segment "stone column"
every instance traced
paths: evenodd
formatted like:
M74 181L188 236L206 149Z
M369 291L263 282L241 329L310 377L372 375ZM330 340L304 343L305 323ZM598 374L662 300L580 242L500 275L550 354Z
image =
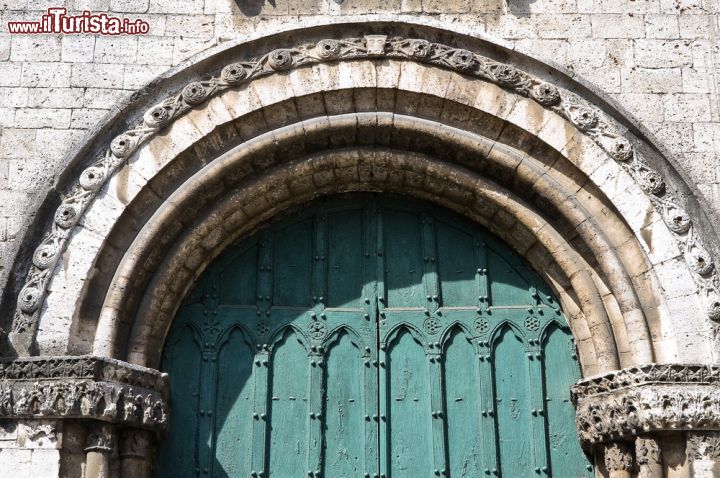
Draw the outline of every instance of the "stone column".
M120 478L150 478L151 474L151 450L153 441L151 432L144 430L128 428L121 432L119 452L120 456Z
M711 478L720 477L720 432L688 432L687 453L690 464L690 476L693 478Z
M638 467L638 478L663 478L663 467L662 463L660 443L658 439L651 436L638 436L635 441L635 456Z
M631 472L633 468L633 451L630 445L624 442L613 442L604 446L604 460L606 469L608 472L608 478L631 478Z
M94 424L88 433L85 446L86 458L85 471L84 478L110 478L110 464L116 441L115 430L115 426L105 423L100 424Z

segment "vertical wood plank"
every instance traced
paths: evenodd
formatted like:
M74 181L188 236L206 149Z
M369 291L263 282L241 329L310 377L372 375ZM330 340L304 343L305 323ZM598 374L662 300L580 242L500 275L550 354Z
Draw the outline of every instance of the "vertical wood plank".
M376 261L376 296L365 300L372 303L375 310L374 320L376 331L376 340L379 344L378 359L371 362L371 366L375 373L375 379L377 383L378 398L374 413L370 414L367 419L372 423L377 431L377 436L379 452L378 468L381 477L389 476L391 467L390 446L390 426L392 418L390 414L388 388L388 351L382 336L386 322L384 309L387 302L385 267L385 256L383 256L385 219L382 208L377 202L373 201L370 218L373 222L371 229L374 233L373 242L373 255ZM380 363L385 364L385 367L380 367ZM381 422L380 417L385 417Z
M215 365L215 351L203 347L202 354L202 358L200 382L200 397L198 413L198 442L199 446L198 457L198 465L203 475L209 476L214 462L213 417L212 411L214 407L215 395L216 370Z
M371 259L367 250L367 239L364 229L368 220L367 207L361 210L342 211L328 214L327 224L328 234L328 247L325 285L327 290L325 303L327 307L344 308L363 308L364 304L360 293L368 282L375 282L375 270L370 276L368 272L367 263ZM376 295L373 290L372 296Z
M446 476L448 468L447 463L446 436L446 413L443 398L442 362L443 358L439 343L435 342L427 354L427 359L429 363L430 401L432 424L433 472L435 476Z
M368 342L363 352L364 377L365 393L364 410L365 458L363 477L374 478L380 475L384 461L381 445L381 425L379 421L372 420L373 416L381 416L384 412L379 384L380 377L378 364L381 359L379 348L379 321L378 302L377 298L384 295L382 275L378 273L382 270L382 256L376 253L382 245L379 229L378 213L375 199L372 197L363 204L363 245L364 259L363 276L364 282L362 303L364 312L363 316L367 330Z
M321 210L315 214L313 219L312 244L312 266L309 277L305 277L301 274L296 280L306 280L312 283L312 307L316 312L312 317L314 330L318 330L316 337L310 337L311 342L308 358L310 366L309 373L309 419L307 458L307 477L318 477L322 474L323 432L324 419L323 410L323 401L326 397L323 378L324 357L322 343L324 331L328 328L324 323L328 318L323 312L325 299L326 263L327 246L326 242L327 230L327 218L325 212Z
M268 414L269 408L268 397L268 393L270 385L269 380L269 353L267 345L264 345L256 350L253 365L254 393L252 417L252 457L251 476L257 477L267 476L267 467L266 458L269 453L268 445Z
M474 345L468 340L466 334L458 327L454 327L445 345L443 365L444 375L444 394L446 413L449 476L461 478L481 477L486 467L484 462L483 443L482 416L479 412L482 406L481 399L481 388L479 367Z
M307 450L307 477L319 477L323 466L322 461L322 444L323 424L324 420L323 413L323 400L326 396L324 392L323 375L323 355L314 344L308 357L310 365L309 374L310 385L309 386L309 419Z
M478 343L477 351L478 349L477 361L479 369L480 391L480 403L479 412L481 417L482 445L482 452L483 472L487 475L498 475L500 467L498 461L498 434L496 418L497 403L495 397L493 367L490 341L481 339Z
M304 218L287 226L273 228L273 272L272 276L273 282L272 302L274 306L297 307L312 307L313 289L312 271L315 260L313 255L314 223L313 218Z
M330 344L326 353L326 364L324 370L323 422L324 426L322 465L321 469L323 477L360 477L366 472L365 448L365 403L369 401L374 404L376 397L365 397L365 368L362 361L363 353L347 332L342 331Z
M395 478L411 478L430 475L435 468L434 457L431 393L429 362L422 345L404 328L388 346L385 378L386 382L382 384L387 388L387 420L385 427L388 444L388 476Z
M326 265L327 261L327 237L328 233L327 228L327 216L324 212L316 215L314 219L314 231L312 244L313 250L313 265L310 279L313 285L312 290L312 303L318 311L321 310L326 302L326 294L328 277L328 273ZM302 277L295 278L302 280Z
M534 475L533 464L532 435L528 433L531 428L530 399L528 391L528 382L525 347L509 326L505 327L494 346L492 356L496 401L496 416L498 431L498 447L502 477L529 477Z
M488 271L487 246L482 233L477 233L474 238L474 255L476 267L476 284L478 312L486 312L489 308L491 304L490 289L488 277Z
M170 432L167 440L159 450L157 462L157 476L162 478L175 476L183 478L197 477L201 470L198 461L198 424L197 417L200 400L201 351L193 329L182 316L177 319L166 346L164 361L165 369L170 378Z
M593 468L584 455L580 446L573 423L575 418L574 408L571 402L569 390L571 386L580 376L579 368L569 332L557 326L551 326L545 336L543 343L543 374L546 405L546 422L550 464L550 475L566 471L573 476L582 476L589 477L594 476Z
M529 386L528 390L531 409L532 435L532 439L534 463L534 471L539 476L547 475L549 468L549 461L546 440L545 403L543 391L543 355L541 351L540 341L537 337L537 333L532 333L527 340L527 346L526 351L529 381Z
M422 250L423 254L423 263L418 263L417 267L422 268L423 272L423 282L426 301L426 307L431 314L435 314L440 307L441 301L438 273L438 251L436 245L435 229L432 216L426 213L420 213Z
M214 409L215 460L212 477L231 478L250 475L252 468L252 448L238 450L238 444L246 440L248 436L253 437L253 425L252 412L254 411L255 387L253 372L254 353L247 339L241 330L233 329L219 350L217 361L216 399Z
M385 253L385 264L384 277L387 299L386 306L395 308L400 307L423 308L426 303L426 296L423 283L422 256L422 239L418 215L403 211L389 209L383 212L383 240L384 246L380 251Z
M272 291L272 251L273 247L271 230L265 229L260 234L259 243L257 283L257 316L270 316L270 307L272 303L272 299L271 295Z
M436 240L437 260L436 265L438 276L441 303L443 307L472 307L478 303L478 291L476 291L476 261L474 255L473 231L456 228L442 221L440 217L436 217L433 222Z
M290 329L285 334L281 342L277 343L271 355L270 365L271 401L269 434L268 441L269 455L267 464L269 476L308 476L308 458L310 415L309 391L310 375L307 350L300 342L296 332Z

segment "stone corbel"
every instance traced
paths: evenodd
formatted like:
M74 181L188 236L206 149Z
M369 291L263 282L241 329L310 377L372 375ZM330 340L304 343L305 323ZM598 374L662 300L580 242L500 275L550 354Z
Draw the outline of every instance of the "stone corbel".
M572 387L572 398L576 408L576 425L583 448L591 449L600 444L621 440L632 441L638 436L652 435L657 432L691 430L703 431L720 430L720 368L701 365L650 364L625 369L582 380Z
M158 371L107 358L87 356L69 356L65 357L34 357L0 360L0 419L27 420L41 419L45 420L56 419L90 420L114 424L119 426L146 429L160 432L166 430L168 418L167 396L168 392L168 377Z

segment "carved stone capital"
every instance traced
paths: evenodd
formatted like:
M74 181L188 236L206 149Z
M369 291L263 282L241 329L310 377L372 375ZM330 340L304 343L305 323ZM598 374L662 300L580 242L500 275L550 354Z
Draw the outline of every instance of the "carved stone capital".
M706 433L692 433L688 435L688 444L687 453L689 458L693 461L707 460L712 461L716 461L720 460L720 433L716 432L708 432Z
M648 364L609 373L583 380L573 386L572 397L576 407L576 426L583 446L587 448L597 444L665 430L720 430L720 367L696 365Z
M137 427L163 430L167 425L167 403L168 383L166 375L157 371L111 359L87 356L73 357L36 357L0 360L0 418L27 419L91 419Z
M87 452L104 452L108 453L112 452L115 445L115 430L113 425L107 424L98 424L91 427L86 439L85 450Z
M133 458L144 459L149 455L153 442L151 432L144 430L132 428L122 430L120 434L120 445L119 450L121 458Z
M656 438L648 436L644 436L642 437L638 437L635 441L635 457L638 465L655 465L660 463L660 446L658 441Z
M604 455L605 466L608 471L632 471L634 462L632 448L628 443L620 442L614 442L605 446Z

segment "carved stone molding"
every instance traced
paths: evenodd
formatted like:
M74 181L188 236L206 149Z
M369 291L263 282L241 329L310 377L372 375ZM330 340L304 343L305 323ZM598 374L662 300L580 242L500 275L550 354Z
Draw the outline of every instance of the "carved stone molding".
M524 71L473 52L417 38L392 38L382 35L369 35L361 38L326 39L313 43L275 50L259 57L232 62L207 80L190 82L181 90L147 110L138 124L119 135L108 145L101 157L94 159L65 193L52 222L40 244L35 248L32 265L17 299L10 340L20 355L31 355L38 324L39 314L46 297L48 285L61 256L75 227L100 190L138 148L182 115L223 91L246 84L258 78L317 63L374 59L393 59L426 63L490 82L522 96L531 98L543 107L563 117L597 144L636 180L660 213L668 227L675 235L687 263L706 302L708 317L720 321L720 277L692 222L666 184L662 175L651 167L641 153L607 115L598 108L576 94L548 83Z
M49 419L56 418L91 419L137 427L164 430L167 425L167 395L168 385L166 376L157 371L105 358L83 356L79 357L59 357L45 358L37 357L0 361L0 418L27 419L38 418Z
M700 365L666 365L650 364L613 372L578 382L572 389L572 399L576 406L576 425L583 446L587 448L596 444L634 437L656 431L673 430L720 430L720 389L719 385L720 368Z

